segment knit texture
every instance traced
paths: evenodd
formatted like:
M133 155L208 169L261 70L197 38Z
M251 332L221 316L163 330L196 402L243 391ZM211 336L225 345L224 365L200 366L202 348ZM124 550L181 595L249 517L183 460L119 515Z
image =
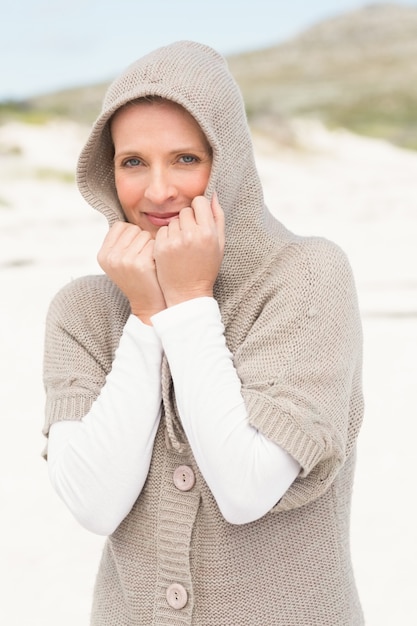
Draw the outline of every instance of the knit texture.
M134 64L109 88L101 113L80 156L77 175L81 194L112 223L124 218L114 187L113 156L108 120L122 104L145 95L163 96L184 106L199 123L213 149L213 166L206 194L210 197L215 189L226 216L226 251L214 294L220 306L228 347L233 353L251 424L285 449L302 465L301 475L271 512L252 524L234 526L225 522L196 464L178 415L171 375L165 358L162 370L163 417L157 435L149 474L142 492L129 515L107 541L96 582L91 624L95 626L237 626L361 626L363 620L353 576L349 548L349 521L356 441L363 414L361 383L362 337L354 280L345 254L334 244L321 238L301 238L289 232L265 207L241 96L223 58L206 46L192 42L179 42L155 51ZM121 333L130 311L127 300L106 276L91 276L75 280L59 292L49 309L45 343L45 385L47 393L45 435L53 421L82 418L98 395L111 366ZM197 478L193 488L186 492L176 489L172 475L179 465L191 466ZM180 609L172 608L165 597L168 586L179 582L188 593L186 605Z

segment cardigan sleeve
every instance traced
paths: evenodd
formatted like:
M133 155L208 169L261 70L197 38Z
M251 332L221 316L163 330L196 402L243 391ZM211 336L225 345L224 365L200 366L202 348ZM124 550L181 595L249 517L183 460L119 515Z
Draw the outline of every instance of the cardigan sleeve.
M50 425L61 420L79 420L87 414L104 384L106 376L110 372L115 353L126 322L130 313L128 301L113 283L104 275L81 277L73 281L60 290L51 303L46 320L43 373L44 386L46 394L44 435L48 436Z
M56 491L77 520L87 529L99 534L110 535L129 512L141 492L149 471L155 437L161 414L161 389L160 372L162 356L162 347L152 327L144 324L132 314L126 324L109 374L99 396L85 417L79 421L62 421L51 426L48 445L49 476Z
M354 448L363 413L361 382L362 334L355 286L350 266L344 253L334 244L325 240L311 238L300 243L292 244L266 272L254 295L248 294L247 302L242 302L239 313L241 320L246 316L248 329L245 336L233 350L235 364L242 383L242 391L251 425L286 450L301 466L301 473L274 510L285 510L302 505L317 498L327 490Z

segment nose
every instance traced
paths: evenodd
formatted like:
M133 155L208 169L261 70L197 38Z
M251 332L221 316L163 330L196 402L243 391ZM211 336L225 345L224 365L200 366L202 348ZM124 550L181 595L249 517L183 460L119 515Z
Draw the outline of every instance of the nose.
M169 172L166 169L157 167L159 168L150 168L146 187L144 195L149 201L156 205L161 205L170 200L174 199L177 195L177 191L171 176Z

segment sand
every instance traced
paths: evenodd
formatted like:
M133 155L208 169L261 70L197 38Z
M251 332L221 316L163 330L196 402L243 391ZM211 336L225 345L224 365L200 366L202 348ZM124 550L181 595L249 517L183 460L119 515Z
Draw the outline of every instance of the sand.
M367 415L360 435L352 517L352 559L368 626L416 625L417 621L415 564L417 560L415 488L413 479L414 439L417 435L415 402L417 329L417 154L401 150L383 142L357 137L344 131L328 132L317 123L293 122L299 141L298 149L279 147L264 137L255 137L258 163L269 207L288 227L301 234L318 234L334 240L348 253L357 281L365 338L364 379ZM41 379L44 321L49 302L59 287L78 275L100 271L94 257L107 228L103 218L88 207L80 197L70 176L87 129L68 123L53 123L40 127L8 123L0 128L0 282L2 297L0 312L1 385L0 397L3 450L1 457L1 548L0 571L1 582L0 623L10 626L88 626L90 600L103 540L78 526L48 484L47 465L41 458L44 396Z

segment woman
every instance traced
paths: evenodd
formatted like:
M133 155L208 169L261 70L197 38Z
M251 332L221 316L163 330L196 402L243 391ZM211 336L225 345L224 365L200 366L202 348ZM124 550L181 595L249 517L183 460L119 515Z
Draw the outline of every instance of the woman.
M110 229L97 258L106 274L76 279L56 296L48 314L45 350L46 426L51 483L79 521L88 529L108 536L96 582L91 623L95 625L196 625L361 626L363 619L353 577L349 551L349 514L356 445L363 409L361 386L361 330L354 281L345 255L330 241L295 236L270 215L264 203L241 96L221 56L206 46L191 42L178 42L151 53L128 68L109 88L102 110L78 161L78 185L85 199L109 220Z

